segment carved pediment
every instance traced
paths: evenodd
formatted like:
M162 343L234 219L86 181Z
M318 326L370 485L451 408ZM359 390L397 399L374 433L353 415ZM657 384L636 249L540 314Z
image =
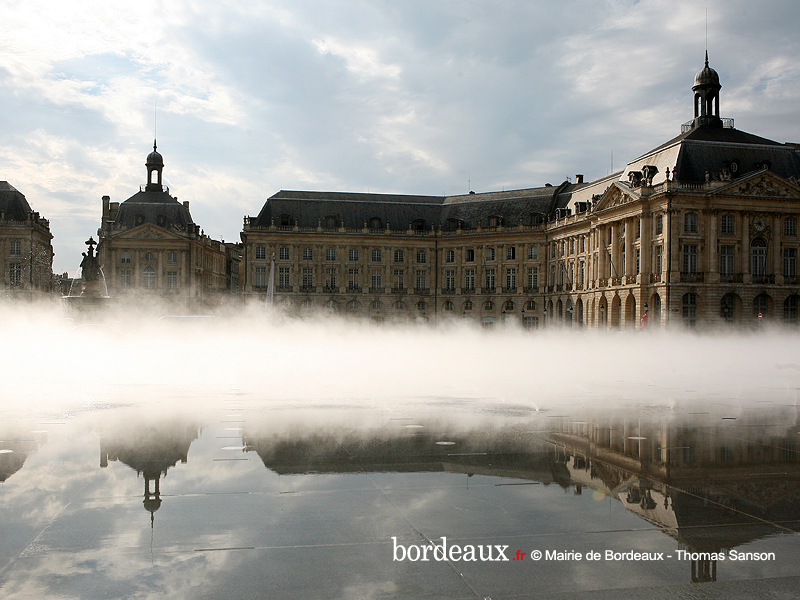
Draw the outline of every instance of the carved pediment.
M176 234L159 227L150 224L146 224L135 228L121 232L113 237L120 239L129 239L136 240L151 239L155 240L178 239L182 239L182 236Z
M789 181L769 171L762 171L738 180L715 191L716 194L751 196L774 198L800 199L800 187Z
M597 203L594 210L602 210L622 205L638 200L638 196L627 193L616 184L609 187Z

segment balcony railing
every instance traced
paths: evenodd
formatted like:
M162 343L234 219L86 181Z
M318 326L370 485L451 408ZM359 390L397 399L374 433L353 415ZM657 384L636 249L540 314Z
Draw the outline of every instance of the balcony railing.
M734 274L730 273L726 273L724 274L720 274L720 283L743 283L743 274L741 273Z
M441 293L444 294L455 294L457 290L453 287L444 287L446 288L442 288Z
M415 287L413 292L417 295L429 295L430 293L430 288L423 288Z
M538 286L534 286L536 287L526 287L524 288L524 292L528 294L534 294L538 293Z
M385 288L383 287L370 287L369 289L369 293L374 294L381 294L385 293Z
M408 289L403 286L399 286L401 287L392 287L391 289L391 293L394 294L406 294L408 293Z
M517 292L518 287L504 287L502 293L505 294L516 294Z
M360 286L349 284L347 287L347 292L350 293L359 293L361 290Z
M704 280L704 272L680 272L680 281L683 283L702 283Z
M651 273L650 276L650 283L660 283L662 280L662 274L660 273Z
M798 282L798 277L796 276L784 276L784 284L787 285L796 285Z
M465 287L461 288L461 293L464 294L471 294L475 293L475 287L473 286L468 286L470 287Z
M496 293L496 287L485 287L483 288L482 289L482 293L485 294L492 294Z
M775 284L775 275L769 275L763 274L765 275L753 275L753 283L764 284Z
M305 293L315 292L316 290L315 286L311 285L303 285L301 286L300 287L300 292L307 292Z
M327 285L323 287L323 292L326 293L338 293L339 289L338 287L332 286L327 286Z

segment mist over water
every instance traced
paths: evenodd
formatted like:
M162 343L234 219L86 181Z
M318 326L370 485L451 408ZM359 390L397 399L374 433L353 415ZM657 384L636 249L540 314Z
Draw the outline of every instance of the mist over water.
M78 322L65 317L59 306L9 308L0 315L0 331L8 357L0 367L4 385L2 410L17 414L83 410L110 405L158 406L164 409L197 411L231 397L254 408L378 408L390 415L411 408L448 411L449 415L484 411L541 412L570 407L583 410L652 406L668 410L678 402L718 402L734 407L766 401L796 405L800 379L800 340L796 333L768 329L741 334L641 331L600 333L581 329L552 328L529 331L511 325L490 331L459 323L432 328L424 325L387 326L326 316L294 319L261 308L240 309L206 319L160 318L158 313L135 314L121 310Z

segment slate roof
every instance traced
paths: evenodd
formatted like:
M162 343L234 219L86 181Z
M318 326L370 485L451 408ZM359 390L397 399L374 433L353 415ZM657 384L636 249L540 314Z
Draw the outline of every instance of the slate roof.
M784 144L732 128L723 127L699 126L679 135L629 163L619 180L627 182L629 171L641 170L643 165L654 165L660 170L652 183L657 184L664 181L667 168L675 171L675 179L682 182L704 182L706 171L713 177L732 161L737 161L739 175L759 169L764 162L768 162L771 171L784 178L800 175L800 152L792 145Z
M6 181L0 181L0 212L2 212L5 220L11 220L24 221L29 218L29 214L32 210L25 197L22 193L17 190Z
M140 191L121 203L114 222L121 228L132 228L146 223L150 223L168 229L176 227L182 231L188 226L194 224L188 208L173 197L165 190L155 191L145 190Z
M383 228L388 222L392 229L404 229L412 222L424 220L426 229L446 224L449 219L460 221L463 228L474 228L481 224L487 227L490 217L500 217L505 225L517 224L521 218L525 224L530 224L533 215L548 215L557 207L566 206L573 184L563 184L558 187L547 187L484 193L476 193L454 196L435 196L287 190L281 190L267 200L253 224L259 226L280 225L280 215L289 215L291 225L297 224L301 227L316 227L328 217L335 217L338 224L350 228L362 227L374 217L380 218Z

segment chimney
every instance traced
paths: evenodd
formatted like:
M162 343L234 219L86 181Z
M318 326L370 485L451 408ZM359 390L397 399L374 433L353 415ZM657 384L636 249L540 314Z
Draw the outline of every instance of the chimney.
M584 183L584 175L582 174L576 174L575 178L576 180L576 184L580 184Z
M104 195L102 198L102 215L103 221L108 221L109 210L110 196Z

